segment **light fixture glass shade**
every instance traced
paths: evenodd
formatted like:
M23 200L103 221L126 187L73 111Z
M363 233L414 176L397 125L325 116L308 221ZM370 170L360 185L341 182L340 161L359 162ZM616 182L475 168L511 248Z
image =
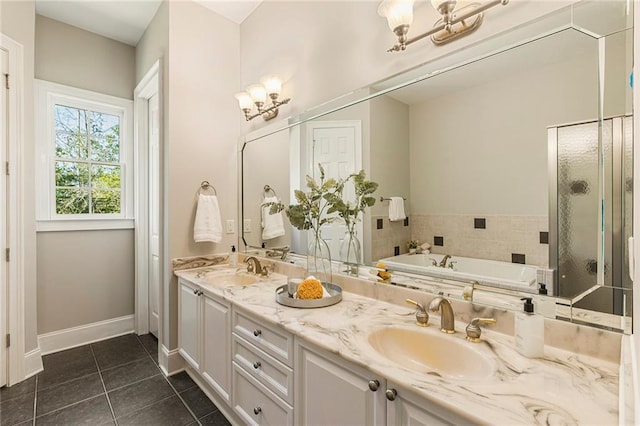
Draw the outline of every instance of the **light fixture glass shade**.
M267 93L265 89L262 85L258 84L254 84L247 87L246 89L252 99L254 103L264 103L267 97Z
M251 97L248 93L244 92L240 92L235 95L235 96L238 101L240 109L243 110L247 109L251 110L253 106L253 101Z
M273 94L280 95L282 86L282 81L278 78L274 76L268 76L261 79L261 82L264 87L266 91L269 95Z
M386 18L389 28L393 31L398 27L404 25L411 26L413 19L413 6L414 0L383 0L378 9L378 14Z

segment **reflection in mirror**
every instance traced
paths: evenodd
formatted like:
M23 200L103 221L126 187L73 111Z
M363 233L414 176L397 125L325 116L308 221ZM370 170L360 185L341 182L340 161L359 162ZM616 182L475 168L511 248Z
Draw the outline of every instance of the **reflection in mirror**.
M628 77L632 66L632 31L627 18L606 20L608 26L586 32L562 24L560 30L549 32L514 47L478 60L465 59L445 72L438 71L420 81L308 121L298 120L296 126L281 132L281 138L290 133L290 150L280 154L291 160L290 174L293 188L305 188L302 179L319 160L314 153L314 129L352 122L361 132L361 163L369 178L380 184L375 198L405 197L406 221L389 221L389 201L379 201L365 215L362 229L363 261L367 266L381 259L394 265L390 269L460 280L472 280L505 289L537 293L540 282L548 285L549 293L561 297L571 309L582 308L631 317L625 237L631 235L632 177L631 149L631 90ZM599 4L583 2L579 14L586 29L590 10L600 16L625 14L622 2L613 2L607 11ZM429 253L407 255L410 239L429 244ZM294 238L281 241L302 254L305 246ZM369 93L377 93L390 85L384 82L371 87ZM501 277L502 267L516 271L510 278ZM464 266L482 268L465 277ZM552 21L559 16L568 16L565 9L547 18ZM242 162L245 168L256 170L256 163ZM257 192L266 182L256 182ZM599 169L599 153L605 161ZM260 246L259 238L250 245Z

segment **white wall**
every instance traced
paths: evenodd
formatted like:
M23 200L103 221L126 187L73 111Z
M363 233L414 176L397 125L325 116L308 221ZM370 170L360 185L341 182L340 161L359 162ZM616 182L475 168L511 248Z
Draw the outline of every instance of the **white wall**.
M34 71L35 3L31 0L0 1L0 31L22 45L24 49L23 77L24 91L22 95L24 126L23 130L22 163L23 171L22 194L22 203L24 231L24 258L25 262L24 279L25 341L25 353L38 348L37 336L36 283L36 243L35 220L34 148L33 87Z
M106 231L39 232L37 237L38 299L38 335L49 332L133 314L134 284L133 230ZM35 39L35 78L129 99L133 98L135 67L135 49L130 46L42 16L36 16ZM77 309L61 309L70 299L78 302Z

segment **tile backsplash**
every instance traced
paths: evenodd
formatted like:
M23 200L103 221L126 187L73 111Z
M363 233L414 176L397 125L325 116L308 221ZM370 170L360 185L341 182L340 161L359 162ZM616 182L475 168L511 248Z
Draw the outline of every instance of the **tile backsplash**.
M410 226L404 226L403 222L390 222L386 216L372 217L372 260L394 256L394 248L399 246L401 254L408 252L407 243L411 240L430 243L432 252L437 253L510 262L516 257L519 261L525 258L526 264L547 268L549 264L548 227L548 216L474 215L410 215ZM438 242L442 241L443 246L434 246L434 237L443 237ZM381 220L383 225L382 229L378 229Z

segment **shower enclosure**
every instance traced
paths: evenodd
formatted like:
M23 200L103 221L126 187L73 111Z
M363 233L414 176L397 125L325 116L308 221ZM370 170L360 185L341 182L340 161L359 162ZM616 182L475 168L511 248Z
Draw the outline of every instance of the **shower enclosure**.
M626 295L631 288L629 273L627 241L632 234L632 132L633 120L631 115L608 118L604 120L557 126L548 128L550 185L549 211L549 264L555 275L554 295L574 300L573 306L618 315L629 315L632 301Z

